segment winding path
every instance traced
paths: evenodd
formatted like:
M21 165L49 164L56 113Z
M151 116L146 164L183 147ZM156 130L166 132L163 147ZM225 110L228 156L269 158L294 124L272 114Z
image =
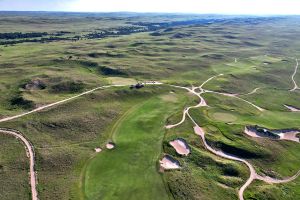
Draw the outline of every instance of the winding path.
M25 147L27 156L29 157L30 161L30 182L31 188L32 200L38 200L37 195L37 191L36 187L37 181L36 174L34 170L35 158L33 147L30 143L22 134L17 131L5 129L0 128L0 133L11 135L22 141Z
M294 91L298 89L299 89L299 88L295 80L295 75L297 74L298 66L299 66L298 59L294 59L296 60L296 64L294 72L291 77L292 80L294 85L294 88L289 91Z
M293 176L281 180L272 178L267 176L261 176L257 174L252 164L245 160L232 155L227 154L221 151L217 150L214 149L207 144L205 137L205 133L203 129L198 125L194 119L190 116L189 111L192 108L196 108L202 106L207 106L202 103L206 101L201 96L202 93L208 92L225 95L226 96L234 97L244 101L248 103L260 111L264 111L264 109L260 108L260 107L233 94L222 93L211 91L206 90L202 88L205 84L217 76L213 76L204 82L201 86L197 87L193 87L192 89L186 87L174 86L172 87L175 87L185 89L194 94L200 98L200 102L198 105L189 107L184 109L183 114L182 120L178 123L173 125L167 125L166 128L169 129L178 126L184 122L186 118L186 116L188 116L194 124L194 130L195 134L199 135L206 149L214 154L224 158L244 163L249 169L250 171L250 175L249 177L243 186L239 189L238 194L240 200L244 200L244 199L243 195L245 190L255 179L264 181L265 182L271 184L280 183L284 183L292 181L296 179L300 174L300 170ZM196 89L199 89L201 91L199 93L195 92Z

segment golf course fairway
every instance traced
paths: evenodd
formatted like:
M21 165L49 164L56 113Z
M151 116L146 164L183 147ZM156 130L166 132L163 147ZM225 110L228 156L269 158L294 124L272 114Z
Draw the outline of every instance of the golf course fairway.
M168 101L160 97L154 97L142 102L128 110L118 121L112 129L112 134L113 140L116 144L116 148L112 150L106 150L100 153L91 160L86 168L84 179L83 188L84 193L86 199L118 199L122 196L122 199L155 199L159 196L160 199L169 199L168 192L165 187L162 177L158 172L157 168L157 164L161 151L162 142L165 132L164 128L166 119L170 114L183 105L184 99L178 97L177 101ZM174 94L176 97L180 95Z

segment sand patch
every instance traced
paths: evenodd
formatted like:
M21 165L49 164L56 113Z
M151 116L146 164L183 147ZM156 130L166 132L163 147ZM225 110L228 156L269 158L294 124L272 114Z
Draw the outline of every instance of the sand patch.
M111 142L110 142L106 144L106 148L110 150L115 148L115 144Z
M292 112L300 112L300 109L289 105L283 105Z
M99 153L103 150L100 148L96 148L94 149L96 153Z
M175 149L178 154L187 156L190 152L190 149L186 141L185 140L180 138L181 139L177 139L169 142L170 145Z
M178 161L170 156L166 155L165 155L161 161L160 159L160 164L161 168L165 170L172 169L179 169L181 168L180 165L179 161Z

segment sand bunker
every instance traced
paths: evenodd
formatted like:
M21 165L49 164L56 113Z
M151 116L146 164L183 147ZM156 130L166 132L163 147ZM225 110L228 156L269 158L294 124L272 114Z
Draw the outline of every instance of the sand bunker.
M253 130L247 127L245 127L244 132L245 133L249 136L254 137L262 137L258 135L255 130Z
M110 142L106 144L106 148L109 149L114 149L115 148L115 144L111 142Z
M300 109L289 105L284 105L286 108L293 112L300 112Z
M103 150L100 148L96 148L94 149L96 153L99 153Z
M281 140L287 140L291 141L300 142L300 140L297 136L298 133L299 135L300 131L298 130L292 129L289 129L285 130L275 130L274 133L277 133L280 137Z
M272 139L283 140L287 140L296 142L300 142L300 139L296 135L300 133L299 130L291 129L275 130L271 130L254 127L245 127L245 128L244 132L248 135L252 137L267 137Z
M190 149L187 143L184 139L175 139L177 140L170 141L169 144L175 149L178 154L187 156L190 152Z
M168 170L169 169L177 169L181 168L180 165L179 161L178 161L170 156L166 155L165 155L161 161L160 159L160 164L161 168Z

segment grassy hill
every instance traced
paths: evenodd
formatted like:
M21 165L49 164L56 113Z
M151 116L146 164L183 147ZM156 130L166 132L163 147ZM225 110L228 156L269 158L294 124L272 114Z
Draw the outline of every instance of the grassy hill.
M243 100L209 92L203 95L209 107L193 109L189 113L206 131L207 142L214 148L243 158L253 164L258 173L280 178L291 176L300 169L300 147L298 143L248 137L243 131L246 125L256 125L270 129L300 128L300 112L291 112L285 108L285 104L300 108L299 91L289 92L294 87L291 78L296 66L295 58L299 56L299 17L269 17L178 15L94 14L72 13L12 13L0 12L0 35L6 33L14 39L2 38L0 48L0 118L11 116L51 103L71 97L93 88L113 84L123 84L127 86L101 89L73 100L21 118L1 123L0 127L12 128L21 131L32 143L36 152L36 168L38 180L38 194L40 199L154 199L158 196L165 199L237 199L237 192L249 176L248 169L243 164L218 157L208 152L193 131L191 121L187 120L175 129L165 130L164 125L180 122L184 107L198 104L198 99L183 90L172 88L169 84L191 87L198 86L214 75L222 74L206 84L203 88L218 92L235 94L265 109L262 113ZM30 189L27 175L28 163L24 148L14 138L0 134L0 178L0 199L30 199ZM246 190L245 199L299 199L299 178L293 182L277 185L270 185L256 181ZM179 170L158 173L158 160L166 153L177 159L183 167ZM191 147L191 154L185 158L179 155L167 142L179 137L185 139ZM147 80L157 80L166 85L149 85L141 89L129 89L129 85ZM93 149L97 147L104 148L108 141L116 142L116 148L110 151L106 150L97 154ZM300 86L300 72L294 78ZM47 33L40 37L34 36L36 32ZM257 87L257 92L250 93Z

